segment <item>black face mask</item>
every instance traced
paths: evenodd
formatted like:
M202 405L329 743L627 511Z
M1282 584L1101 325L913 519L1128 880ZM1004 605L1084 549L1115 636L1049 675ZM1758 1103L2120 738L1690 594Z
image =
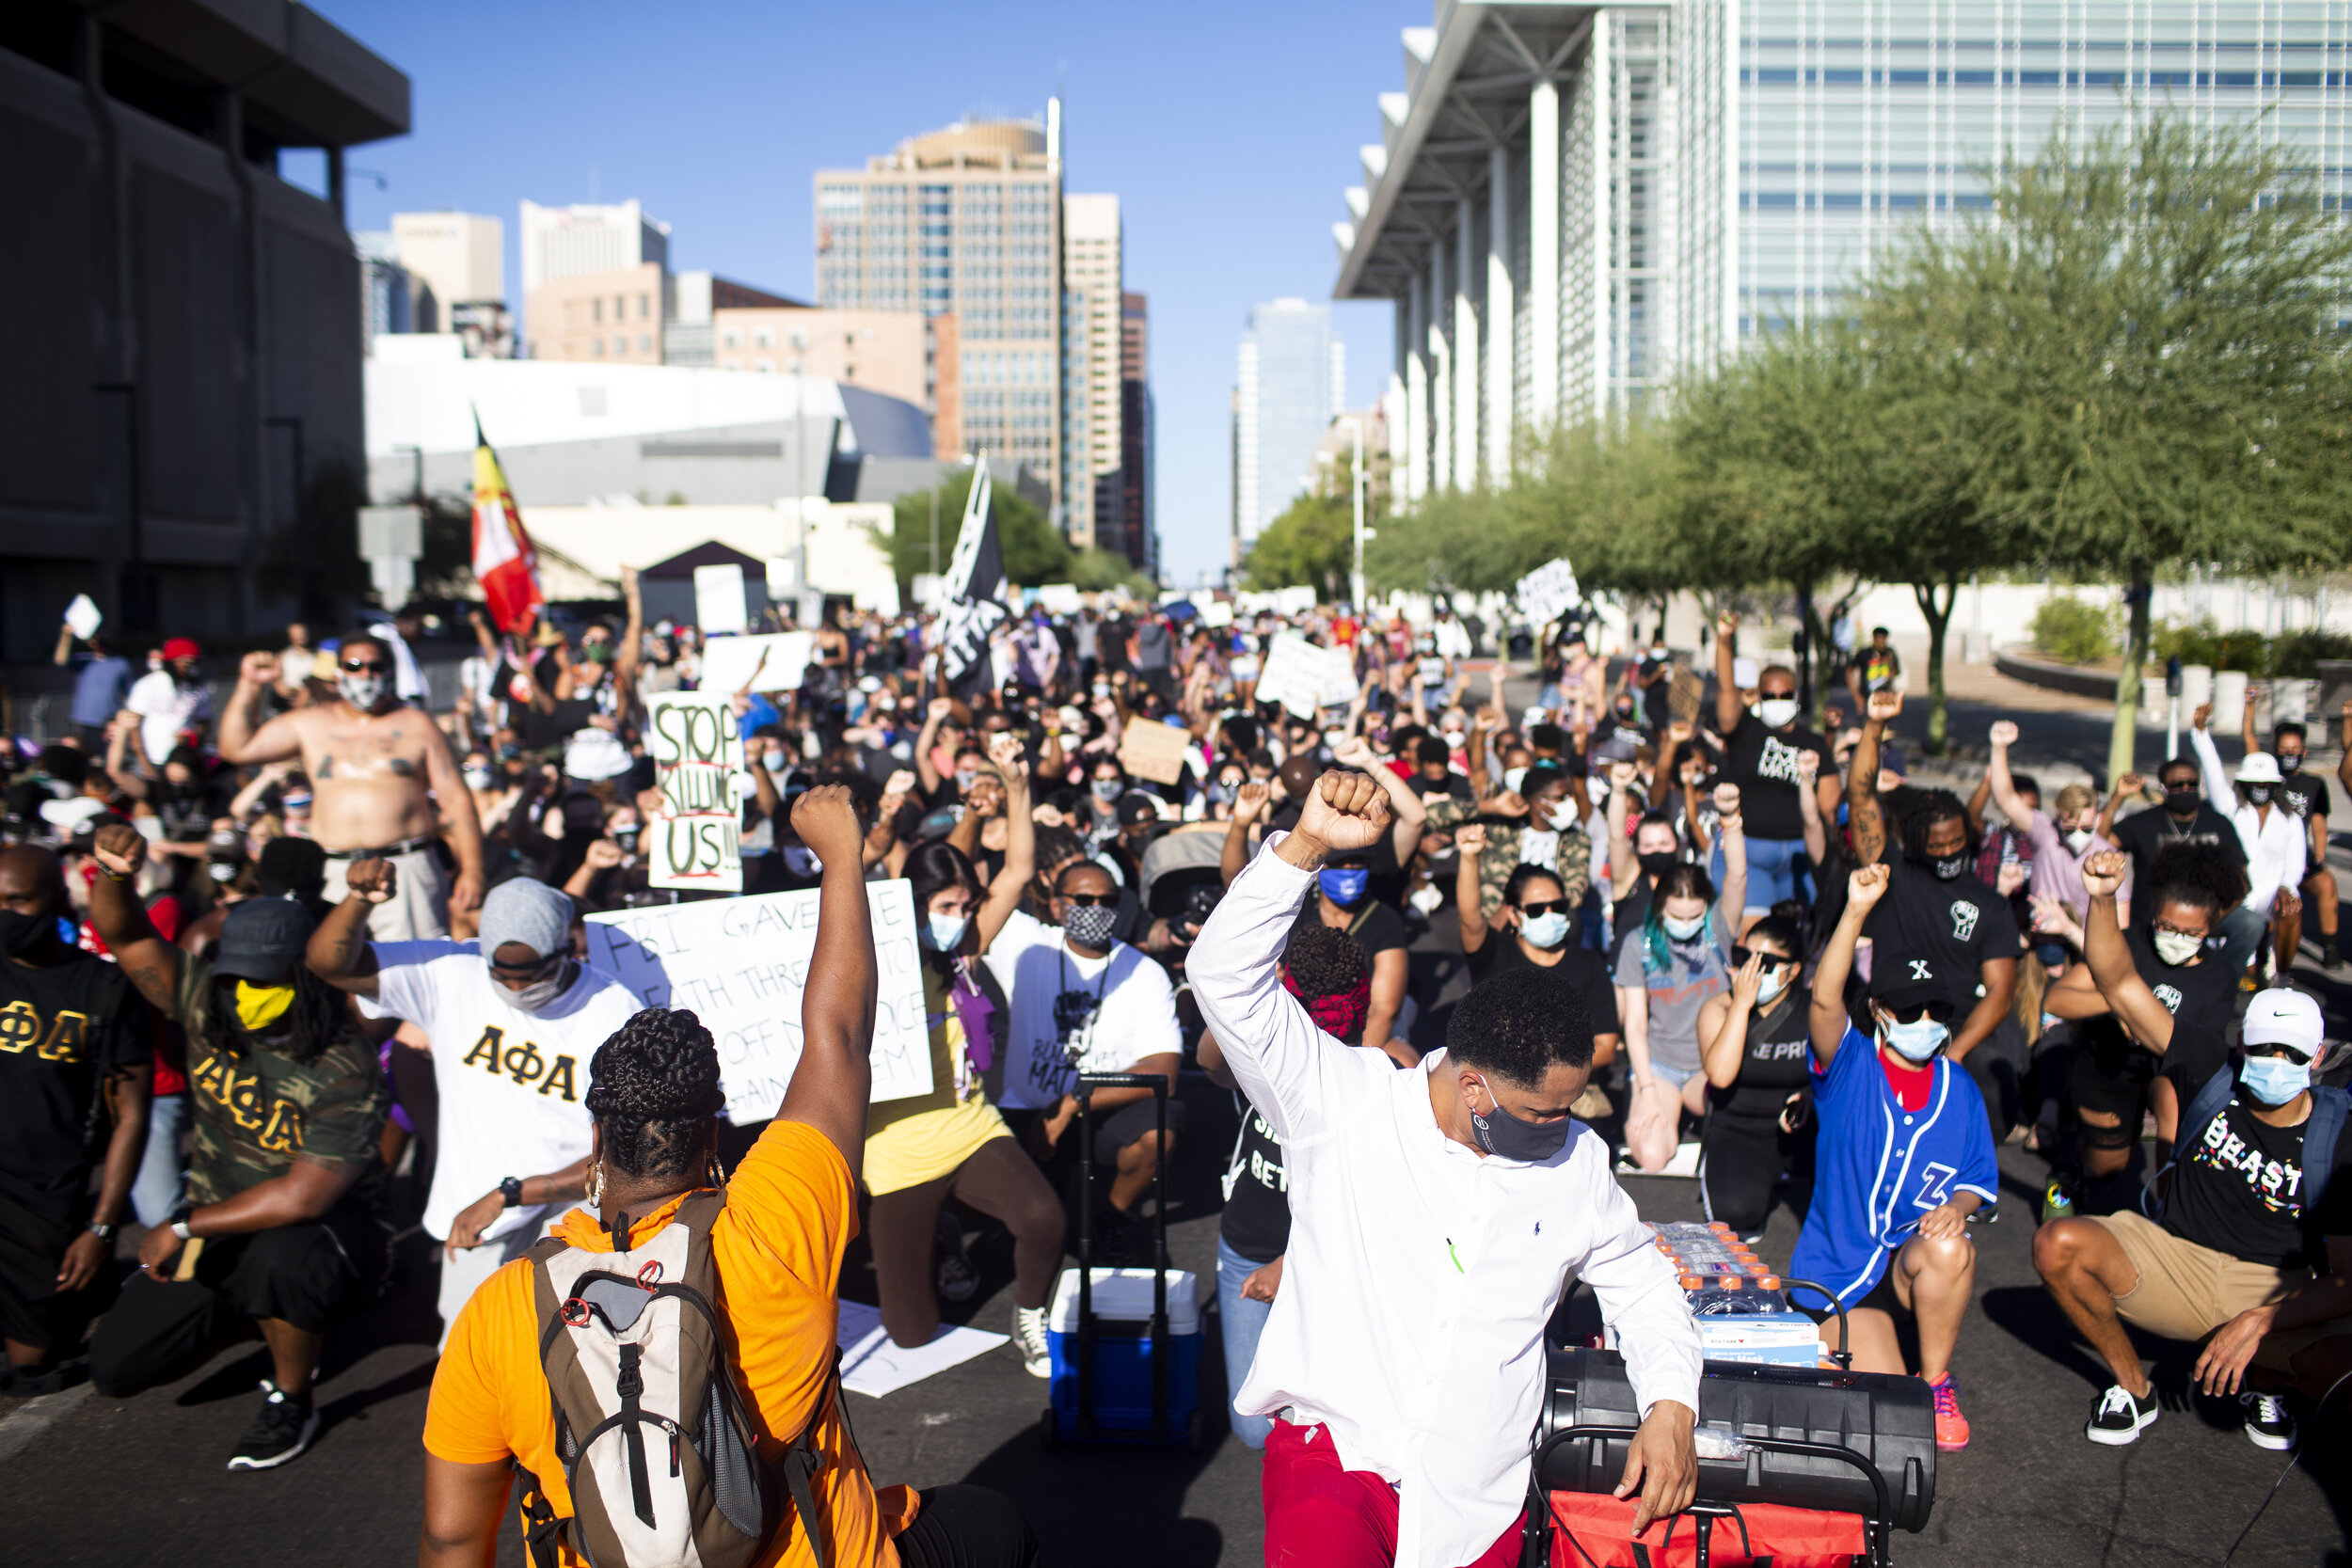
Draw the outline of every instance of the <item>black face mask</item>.
M56 915L46 911L32 914L11 910L0 910L0 952L11 958L20 958L38 950L57 932Z
M1641 853L1637 856L1638 863L1645 874L1653 878L1661 877L1678 862L1678 855L1673 851L1651 851Z
M1912 862L1940 880L1952 880L1958 879L1966 869L1969 857L1963 850L1947 856L1934 857L1922 853L1910 855Z
M2201 791L2193 785L2185 788L2168 789L2165 796L2165 803L2167 810L2176 816L2187 817L2195 814L2201 800Z
M1473 1134L1481 1148L1490 1155L1530 1164L1541 1163L1556 1155L1565 1145L1573 1127L1573 1119L1565 1117L1554 1122L1538 1123L1522 1120L1502 1108L1497 1099L1491 1113L1471 1112ZM1485 1085L1492 1099L1491 1084Z

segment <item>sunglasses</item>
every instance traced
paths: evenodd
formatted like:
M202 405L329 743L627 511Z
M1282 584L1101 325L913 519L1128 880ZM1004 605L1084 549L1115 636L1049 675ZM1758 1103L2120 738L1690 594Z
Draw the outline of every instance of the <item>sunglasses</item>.
M386 662L372 661L343 661L339 668L351 673L384 673L390 668Z
M1090 908L1114 909L1118 906L1119 900L1117 894L1099 895L1063 894L1058 895L1066 903L1074 908Z
M2308 1055L2281 1042L2267 1042L2260 1044L2249 1044L2243 1047L2247 1056L2281 1057L2297 1065L2307 1067L2313 1066L2318 1058L2316 1054Z
M1730 958L1734 969L1743 967L1754 958L1761 958L1768 968L1777 968L1795 962L1794 958L1780 954L1752 949L1742 945L1736 945L1731 949Z
M1954 1009L1948 1003L1930 1002L1904 1008L1896 1008L1882 1003L1895 1022L1902 1023L1915 1023L1925 1018L1931 1018L1938 1022L1947 1022Z
M1574 916L1578 906L1567 899L1544 900L1523 903L1517 906L1527 918L1540 918L1554 912Z
M549 975L559 969L568 955L559 952L529 964L512 965L493 959L487 965L494 976L504 979L527 982Z

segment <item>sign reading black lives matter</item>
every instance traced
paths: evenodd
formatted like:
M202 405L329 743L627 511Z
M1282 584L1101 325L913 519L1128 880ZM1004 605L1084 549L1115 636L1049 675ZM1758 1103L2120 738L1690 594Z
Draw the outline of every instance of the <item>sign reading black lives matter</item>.
M801 1000L809 975L818 928L820 891L811 890L617 911L587 916L589 961L617 976L649 1006L691 1009L716 1038L730 1121L745 1125L771 1117L780 1104L803 1048ZM879 1102L929 1094L932 1086L922 977L911 884L901 879L866 885L880 982L872 1049L873 1100Z
M660 816L651 824L650 886L736 893L743 888L739 842L740 806L748 787L741 735L726 694L667 691L647 697L646 742L656 765L656 785L662 798Z

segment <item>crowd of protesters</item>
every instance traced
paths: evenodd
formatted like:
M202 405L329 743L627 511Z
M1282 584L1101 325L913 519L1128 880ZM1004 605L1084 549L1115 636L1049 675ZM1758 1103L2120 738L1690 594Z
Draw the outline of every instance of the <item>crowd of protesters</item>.
M2303 768L2314 734L2283 722L2226 768L2199 709L2188 753L2111 785L2042 790L2010 762L2017 728L1997 723L1972 795L1915 781L1892 734L1905 677L1883 630L1852 653L1814 714L1791 667L1742 659L1727 615L1700 658L1571 616L1534 629L1534 704L1506 701L1507 666L1454 614L1234 613L1184 603L1022 613L997 633L988 679L944 689L930 618L827 611L797 686L729 691L752 780L739 827L746 895L835 887L843 872L911 882L925 956L932 1091L865 1109L851 1168L887 1332L919 1345L979 1284L968 1242L986 1224L1011 1234L1014 1353L1047 1376L1047 1298L1070 1247L1073 1163L1095 1164L1097 1260L1143 1262L1153 1178L1179 1160L1223 1169L1217 1311L1236 1390L1282 1293L1290 1196L1278 1120L1252 1106L1190 992L1186 958L1220 899L1331 771L1371 777L1380 832L1322 860L1287 942L1280 979L1323 1033L1404 1070L1428 1070L1447 998L1532 969L1570 986L1592 1036L1591 1076L1572 1108L1632 1172L1696 1177L1708 1216L1755 1240L1780 1205L1804 1216L1795 1266L1851 1308L1859 1367L1928 1379L1943 1447L1968 1441L1952 1370L1974 1274L1968 1228L1999 1199L1995 1148L2020 1143L2050 1165L2035 1261L2071 1320L2116 1372L2085 1431L2094 1442L2131 1442L2157 1411L2122 1323L2207 1343L2198 1374L2267 1447L2295 1442L2286 1389L2317 1390L2352 1360L2352 1196L2317 1005L2287 981L2309 926L2321 964L2338 962L2326 781ZM582 917L683 896L649 884L649 840L663 809L643 732L646 697L700 686L706 648L692 626L646 622L632 576L620 616L502 637L477 614L452 707L428 712L417 616L245 656L217 712L191 640L164 641L142 677L103 640L57 652L78 665L71 736L7 747L7 847L0 855L0 1316L14 1392L43 1393L84 1374L110 1395L174 1377L223 1334L259 1325L274 1366L234 1468L282 1465L310 1443L319 1338L385 1286L392 1228L418 1219L440 1246L444 1345L498 1272L600 1191L596 1074L643 1003L586 959ZM1099 1091L1080 1147L1077 1076L1196 1070L1234 1094L1241 1132L1230 1149L1192 1143L1180 1098L1161 1132L1147 1090ZM1327 707L1258 702L1255 689L1278 632L1346 652L1356 694ZM118 1226L147 1227L127 1283L111 1267ZM1263 1445L1276 1412L1236 1409L1235 1433ZM1176 731L1174 748L1133 745L1136 724Z

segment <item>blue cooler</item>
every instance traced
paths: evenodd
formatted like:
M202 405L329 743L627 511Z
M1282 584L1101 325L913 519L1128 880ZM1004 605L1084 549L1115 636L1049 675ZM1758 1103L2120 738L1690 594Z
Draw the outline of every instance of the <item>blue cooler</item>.
M1057 1437L1079 1440L1183 1444L1194 1441L1202 1423L1199 1408L1199 1372L1202 1338L1197 1278L1191 1272L1171 1269L1167 1273L1166 1420L1162 1437L1153 1437L1153 1270L1146 1268L1095 1268L1090 1275L1093 1360L1088 1394L1092 1422L1081 1422L1078 1368L1081 1346L1078 1270L1065 1269L1057 1284L1050 1316L1052 1427Z

